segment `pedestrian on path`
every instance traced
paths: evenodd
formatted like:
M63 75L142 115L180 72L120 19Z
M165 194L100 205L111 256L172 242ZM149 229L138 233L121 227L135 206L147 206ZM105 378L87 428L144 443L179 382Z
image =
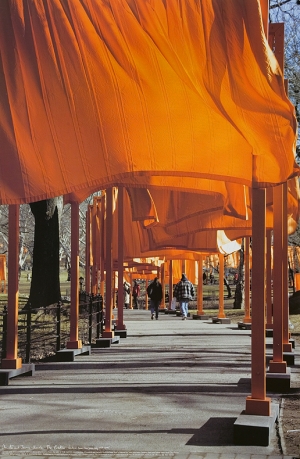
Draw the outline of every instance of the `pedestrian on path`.
M155 313L155 317L157 321L158 319L158 314L159 306L162 300L163 296L162 288L161 284L158 279L158 277L155 277L153 281L151 282L147 288L147 293L150 299L151 320L152 319L153 320Z
M130 299L130 285L126 280L123 285L123 291L124 305L125 309L129 309Z
M134 309L138 309L138 298L140 294L140 287L136 280L135 279L132 293L134 305Z
M182 320L186 319L188 315L188 309L189 301L193 299L195 294L194 291L194 287L192 283L188 280L187 276L183 272L181 280L175 285L174 293L173 296L179 301L181 313L182 313Z

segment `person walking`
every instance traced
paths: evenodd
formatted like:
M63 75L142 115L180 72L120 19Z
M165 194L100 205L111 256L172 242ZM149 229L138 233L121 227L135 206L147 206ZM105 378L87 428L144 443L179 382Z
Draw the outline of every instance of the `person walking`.
M188 315L188 309L189 301L193 299L195 295L194 288L193 284L188 280L187 276L183 272L181 280L175 285L174 292L173 296L179 301L181 313L182 313L182 320L186 320L186 319Z
M126 280L123 284L123 291L124 305L125 309L129 309L130 299L130 285Z
M163 296L162 288L161 284L158 279L158 277L155 277L153 281L151 282L147 288L147 293L150 299L151 320L152 319L153 320L155 313L155 317L157 321L158 319L158 314L159 306L162 300Z
M135 279L132 293L134 305L134 309L138 309L138 298L140 294L140 287L136 280Z

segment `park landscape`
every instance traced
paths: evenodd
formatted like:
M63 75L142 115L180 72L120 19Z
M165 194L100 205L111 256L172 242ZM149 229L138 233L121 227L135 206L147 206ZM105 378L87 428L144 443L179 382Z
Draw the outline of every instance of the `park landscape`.
M233 239L251 235L253 246L258 240L260 263L265 255L265 230L272 228L275 235L274 249L275 257L282 254L278 235L285 231L283 222L289 218L289 228L296 236L292 244L299 247L299 143L296 125L299 120L299 59L298 44L299 1L287 1L234 2L205 2L200 16L196 3L164 1L157 10L147 8L148 3L137 0L141 14L137 14L131 2L125 2L124 15L117 14L116 1L103 2L104 14L96 2L79 1L86 6L78 9L75 1L66 10L60 0L49 4L49 10L41 12L39 1L16 0L19 10L6 2L0 16L3 95L1 102L1 137L4 142L0 189L0 216L6 218L6 241L1 242L2 255L6 253L8 219L15 230L12 240L20 248L19 260L15 259L14 274L19 270L19 349L23 360L26 322L30 312L35 336L42 339L42 346L36 339L25 359L35 361L51 359L54 350L44 340L46 327L53 323L55 307L62 302L64 307L64 341L67 337L70 306L70 281L68 273L72 256L72 282L86 275L75 259L85 237L80 205L92 192L99 193L93 212L100 219L106 214L106 254L112 254L113 203L118 191L119 220L123 222L125 203L136 203L134 223L144 238L138 251L133 250L135 239L122 223L117 229L132 242L124 244L133 257L160 249L195 251L208 248L199 240L206 230L215 238L214 247L217 251L217 228L237 229ZM284 454L298 455L299 448L299 366L296 362L290 394L282 394L282 416L279 427ZM76 230L79 238L73 238L73 256L70 249L64 266L59 267L60 251L70 244L70 231L60 225L59 208L66 208L64 203L71 203L72 230ZM218 308L218 283L204 286L203 297L204 309L208 316L214 316ZM243 309L233 305L234 287L232 298L225 298L225 313L234 325L243 321ZM26 226L22 220L24 207L35 222L35 237L25 243ZM80 338L84 343L88 340L86 306L79 304L83 313L78 322ZM294 312L290 316L290 334L299 346L299 314ZM0 311L3 316L8 300L4 290L0 295ZM287 260L283 257L275 266L276 278L282 280L279 265L285 265ZM282 53L283 26L286 22L285 62ZM107 25L116 21L114 30L123 31L115 37ZM112 276L112 259L106 273L110 283ZM259 270L254 268L253 275L260 286ZM196 313L196 302L190 302L190 314ZM13 47L14 59L3 58ZM209 40L204 39L198 30L208 31ZM11 352L9 366L19 360ZM14 85L19 91L11 90L11 74L15 77ZM28 265L22 265L29 252L32 257ZM123 267L123 252L116 259ZM264 295L259 292L259 305L263 304ZM47 252L40 244L45 237ZM55 334L55 329L48 333L50 341ZM207 67L199 56L206 56ZM114 307L109 299L105 308ZM78 346L79 340L74 337L73 344ZM128 195L124 201L124 186Z

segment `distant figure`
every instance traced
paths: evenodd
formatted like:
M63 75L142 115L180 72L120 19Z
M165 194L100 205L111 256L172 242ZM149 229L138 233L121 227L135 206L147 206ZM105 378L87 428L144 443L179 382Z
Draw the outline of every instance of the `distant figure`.
M188 315L188 309L189 301L193 299L195 295L194 288L193 284L188 280L187 276L183 273L182 276L181 280L175 285L174 293L174 297L176 297L179 302L182 315L182 320L186 320L186 319Z
M130 300L130 285L126 280L123 285L123 291L124 301L124 305L125 309L127 309L129 308Z
M203 272L203 282L206 286L207 280L207 276L205 272Z
M67 272L67 281L71 281L71 267L72 266L68 265Z
M163 296L162 288L161 284L158 279L158 277L155 277L153 281L151 282L147 288L147 293L150 299L151 320L152 319L153 320L155 313L155 317L157 321L158 319L158 314L159 306L162 300Z
M134 304L134 309L138 309L138 298L140 294L140 287L136 280L135 282L134 280L134 284L133 288L132 293Z
M27 281L31 281L31 273L29 273L31 272L27 273Z
M210 283L213 284L214 282L214 276L211 272L210 274Z

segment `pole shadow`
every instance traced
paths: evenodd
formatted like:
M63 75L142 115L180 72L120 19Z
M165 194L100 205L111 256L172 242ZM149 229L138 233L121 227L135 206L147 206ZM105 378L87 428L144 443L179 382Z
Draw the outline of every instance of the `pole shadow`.
M208 420L191 438L186 444L188 445L201 446L225 446L234 445L234 437L233 433L234 429L234 423L237 418L222 417L218 418L213 417Z

